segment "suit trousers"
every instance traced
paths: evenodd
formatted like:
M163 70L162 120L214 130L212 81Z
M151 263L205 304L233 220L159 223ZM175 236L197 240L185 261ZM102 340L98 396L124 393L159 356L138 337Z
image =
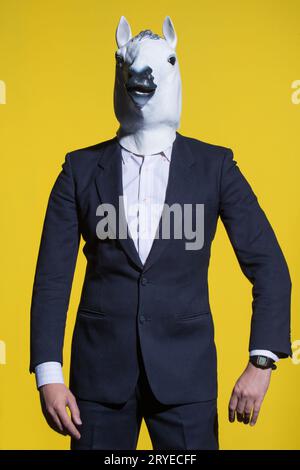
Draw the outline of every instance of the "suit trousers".
M159 402L154 395L149 384L141 356L139 353L139 377L135 388L129 399L123 404L116 404L102 403L84 400L76 396L82 423L78 428L81 434L81 440L71 439L71 450L136 450L138 438L142 420L144 418L154 450L219 450L218 433L218 424L217 403L216 399L205 401L183 404L166 405Z

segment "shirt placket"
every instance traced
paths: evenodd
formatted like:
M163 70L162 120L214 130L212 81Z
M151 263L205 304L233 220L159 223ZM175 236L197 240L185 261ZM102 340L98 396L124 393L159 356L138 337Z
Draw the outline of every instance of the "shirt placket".
M139 209L138 220L139 232L138 230L139 237L138 244L139 250L139 254L142 261L145 262L150 250L152 244L151 235L151 198L153 187L152 174L153 162L152 156L144 156L140 172L139 197Z

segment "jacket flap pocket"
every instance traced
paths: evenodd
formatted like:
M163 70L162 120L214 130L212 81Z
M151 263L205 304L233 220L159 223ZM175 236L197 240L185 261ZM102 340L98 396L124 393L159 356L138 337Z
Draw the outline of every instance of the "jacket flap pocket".
M87 317L96 319L105 317L106 315L106 313L101 311L97 311L97 310L86 307L79 307L78 310L77 314L80 316L85 316Z
M184 321L185 320L192 320L198 318L202 316L209 315L210 313L210 311L208 310L206 311L194 312L180 313L176 313L175 315L176 319Z

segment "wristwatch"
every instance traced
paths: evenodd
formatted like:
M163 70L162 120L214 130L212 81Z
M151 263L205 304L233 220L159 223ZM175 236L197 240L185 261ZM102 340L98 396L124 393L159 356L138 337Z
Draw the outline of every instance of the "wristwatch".
M275 366L275 362L272 358L261 355L253 355L252 357L251 355L249 361L256 367L262 369L267 369L272 368L273 370L277 368L276 364Z

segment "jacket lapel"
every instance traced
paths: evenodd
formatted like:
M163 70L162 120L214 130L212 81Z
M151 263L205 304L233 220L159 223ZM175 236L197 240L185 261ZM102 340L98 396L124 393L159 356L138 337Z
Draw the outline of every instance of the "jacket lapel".
M115 137L103 150L98 161L99 171L96 177L96 187L102 204L111 204L115 209L116 216L115 227L111 225L110 228L120 243L125 252L132 262L141 270L143 269L143 265L140 259L132 238L130 237L126 220L124 207L122 198L118 199L123 195L122 172L122 159L121 148Z
M164 205L169 207L177 203L182 203L187 198L188 192L192 190L191 185L192 166L194 163L194 157L183 136L176 131L176 138L173 144L169 173L169 175ZM163 239L161 236L164 217L167 217L167 212L166 207L164 207L154 241L149 254L145 263L143 271L147 271L158 259L167 246L170 239ZM172 236L172 231L170 235Z

